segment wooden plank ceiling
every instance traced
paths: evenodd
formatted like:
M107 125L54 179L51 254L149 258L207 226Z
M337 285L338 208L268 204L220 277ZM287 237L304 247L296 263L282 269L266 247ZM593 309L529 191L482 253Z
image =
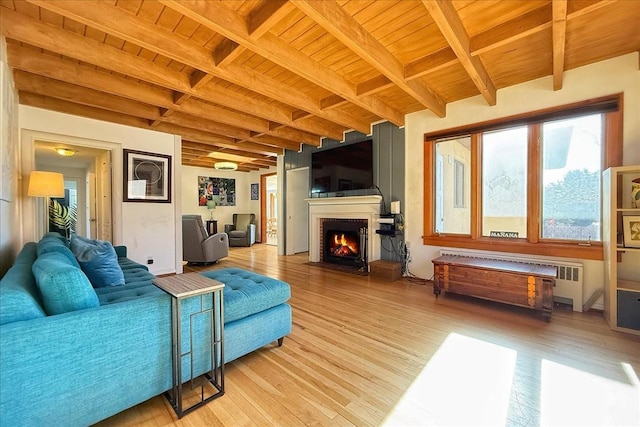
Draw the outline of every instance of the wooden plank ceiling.
M421 0L243 0L223 1L201 0L0 0L0 27L7 40L8 58L22 104L128 125L182 135L182 164L208 167L218 160L236 160L244 172L273 166L284 149L300 150L301 144L320 145L322 136L342 140L343 132L353 129L369 134L371 123L384 120L403 126L405 114L426 109L443 118L447 103L480 94L488 106L496 103L498 89L545 76L553 76L553 90L561 89L565 70L640 50L640 1L620 0Z

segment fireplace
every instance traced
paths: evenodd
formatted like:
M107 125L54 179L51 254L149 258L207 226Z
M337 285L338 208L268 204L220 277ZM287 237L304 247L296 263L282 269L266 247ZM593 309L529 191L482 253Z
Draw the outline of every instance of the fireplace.
M354 220L366 222L365 243L360 245L366 255L367 263L380 259L381 245L381 239L375 232L379 217L381 200L381 195L369 195L367 196L353 196L318 198L305 199L309 205L309 262L324 262L324 222L340 220L352 221Z
M322 255L322 261L327 262L358 267L366 266L367 259L366 255L367 239L367 221L359 220L339 220L325 219L321 224L323 239L322 244L323 248Z

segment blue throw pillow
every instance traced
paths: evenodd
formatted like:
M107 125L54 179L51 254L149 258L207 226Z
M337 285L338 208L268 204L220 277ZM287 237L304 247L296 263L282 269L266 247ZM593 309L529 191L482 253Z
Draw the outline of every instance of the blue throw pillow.
M88 239L78 236L74 236L71 240L71 249L82 269L94 287L116 286L125 284L124 275L118 263L116 252L112 244L106 241Z
M67 257L73 266L80 268L80 266L77 261L74 255L71 251L67 246L64 241L58 238L50 236L45 236L38 242L37 247L37 255L40 256L45 253L54 252L58 252ZM53 232L48 234L54 234Z
M48 315L55 315L77 310L99 307L99 301L96 293L86 276L80 269L70 264L69 260L63 255L57 252L52 252L41 255L37 258L32 267L32 271L42 298L45 310Z

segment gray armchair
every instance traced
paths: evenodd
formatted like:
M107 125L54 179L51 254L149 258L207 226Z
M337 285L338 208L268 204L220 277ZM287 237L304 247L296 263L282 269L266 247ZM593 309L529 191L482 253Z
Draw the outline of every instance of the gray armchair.
M255 243L256 237L255 238L256 231L255 218L255 214L233 214L233 224L225 224L225 231L229 237L229 246L250 246Z
M212 235L208 235L200 215L182 215L182 222L183 260L192 263L204 264L217 262L221 258L228 256L229 246L229 240L227 234L223 233L217 233Z

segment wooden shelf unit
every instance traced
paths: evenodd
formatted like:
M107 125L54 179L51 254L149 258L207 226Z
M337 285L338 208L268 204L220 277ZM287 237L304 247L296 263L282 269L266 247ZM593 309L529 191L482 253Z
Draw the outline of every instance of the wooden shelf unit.
M631 207L631 181L640 177L640 166L621 166L607 169L603 174L602 188L603 204L603 216L602 220L604 260L604 315L610 327L614 330L640 335L640 267L640 248L624 247L623 215L640 215L640 207Z

